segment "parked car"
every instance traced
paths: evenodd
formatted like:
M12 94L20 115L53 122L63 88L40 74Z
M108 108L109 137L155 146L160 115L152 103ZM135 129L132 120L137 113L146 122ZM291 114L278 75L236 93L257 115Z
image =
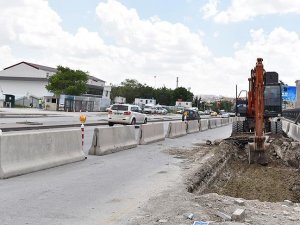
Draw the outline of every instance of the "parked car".
M182 114L182 121L189 120L198 120L199 123L200 120L200 116L197 110L189 109L185 109ZM186 119L185 117L186 115Z
M130 125L140 124L144 123L145 125L147 122L147 117L146 115L142 113L142 111L140 107L136 105L126 104L114 104L111 108L111 109L108 113L108 124L109 126L113 126L115 124L132 124Z
M143 109L144 113L149 114L154 114L155 112L155 107L152 105L145 105L144 107L144 111Z
M168 111L162 107L161 106L157 106L156 108L155 106L155 112L158 114L163 114L164 115L168 113Z

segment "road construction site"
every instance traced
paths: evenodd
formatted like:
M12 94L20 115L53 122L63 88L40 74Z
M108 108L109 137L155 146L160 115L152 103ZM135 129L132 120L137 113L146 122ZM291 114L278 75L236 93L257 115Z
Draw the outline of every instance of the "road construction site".
M287 137L277 135L269 138L270 146L268 150L268 166L262 166L258 164L248 164L247 146L243 148L230 140L216 140L212 142L197 144L190 148L175 148L170 150L169 154L176 158L182 159L181 168L183 172L183 178L179 185L164 193L151 199L149 204L144 208L142 212L130 221L129 225L148 224L193 224L193 221L202 221L211 224L300 224L300 181L299 162L296 157L300 152L300 147L298 142ZM284 152L284 159L282 159L279 152Z
M299 161L300 152L298 126L291 121L283 120L283 134L269 135L266 141L269 145L267 153L269 164L265 166L248 163L248 146L230 137L232 122L242 120L242 118L215 119L203 120L198 124L194 122L169 121L147 124L137 128L130 126L101 127L97 126L89 128L83 150L81 146L81 133L79 128L8 132L3 132L0 142L2 175L6 179L0 180L1 196L1 216L3 224L126 224L130 225L157 224L192 224L198 220L212 224L300 224L300 204ZM59 145L63 139L72 145ZM112 132L100 133L108 128ZM33 135L45 141L39 142ZM31 147L27 153L27 145ZM25 152L29 157L24 158ZM45 149L51 149L50 153Z

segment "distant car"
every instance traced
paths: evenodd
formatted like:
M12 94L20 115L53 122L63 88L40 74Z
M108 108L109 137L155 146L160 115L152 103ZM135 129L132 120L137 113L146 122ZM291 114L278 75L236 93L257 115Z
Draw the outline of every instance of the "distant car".
M182 114L182 121L185 121L185 119L188 120L198 120L199 123L200 119L200 116L197 110L189 109L185 109ZM185 117L186 115L186 119Z
M158 114L163 114L164 115L168 113L168 111L162 107L161 106L157 106L156 108L155 106L155 112Z
M223 118L228 118L230 116L229 113L222 113L221 116Z
M140 107L136 105L126 104L116 104L112 105L111 109L108 113L108 124L109 126L113 126L115 124L131 124L131 125L147 123L147 117L146 115L142 113L142 111Z
M191 107L190 109L193 110L198 111L200 110L196 107Z
M203 119L208 119L212 117L208 114L204 112L200 111L199 112L200 118Z
M210 115L213 116L217 116L218 115L217 112L211 112Z
M155 112L155 107L152 105L145 105L143 111L145 112L143 113L150 114L154 114Z
M230 117L235 117L235 113L234 112L230 112L228 113Z

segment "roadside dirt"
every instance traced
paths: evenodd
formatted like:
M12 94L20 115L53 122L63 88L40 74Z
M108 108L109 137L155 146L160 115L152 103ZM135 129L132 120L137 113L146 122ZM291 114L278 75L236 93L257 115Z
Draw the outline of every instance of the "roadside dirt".
M291 167L287 161L282 161L279 156L283 152L285 156L292 155L299 150L299 145L293 144L287 139L275 137L270 139L271 145L269 149L269 165L265 167L258 165L249 165L247 160L246 151L240 149L234 144L222 141L217 141L211 145L200 144L190 149L171 149L167 152L174 157L182 159L181 167L184 173L181 185L173 188L150 200L136 217L129 219L127 225L156 225L161 224L176 225L193 224L194 221L207 221L210 225L217 224L261 224L266 225L281 224L300 225L300 219L300 197L300 174L296 167ZM245 217L238 221L232 221L231 216L236 209L245 209ZM287 146L286 151L278 151L279 148L283 149ZM236 200L241 199L242 203ZM293 162L297 164L297 160Z

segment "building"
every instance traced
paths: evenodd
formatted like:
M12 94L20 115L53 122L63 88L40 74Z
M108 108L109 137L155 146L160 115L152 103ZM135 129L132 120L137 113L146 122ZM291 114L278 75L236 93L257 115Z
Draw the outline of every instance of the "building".
M175 106L178 107L191 108L192 106L192 102L178 101L177 100Z
M40 65L24 61L5 68L0 73L0 90L2 94L7 95L14 95L17 102L25 102L23 98L29 99L30 97L33 99L44 98L44 96L53 96L53 93L48 92L45 87L48 83L48 79L57 72L56 68ZM102 80L93 76L89 76L87 84L88 90L86 96L99 98L109 100L110 104L110 98L111 86L105 86L105 81ZM103 108L108 106L104 105Z
M117 96L114 98L114 103L121 104L127 103L126 102L126 98L125 97Z
M140 105L138 106L142 107L147 104L148 105L156 105L156 100L154 99L147 99L139 98L135 98L134 104L136 105Z

